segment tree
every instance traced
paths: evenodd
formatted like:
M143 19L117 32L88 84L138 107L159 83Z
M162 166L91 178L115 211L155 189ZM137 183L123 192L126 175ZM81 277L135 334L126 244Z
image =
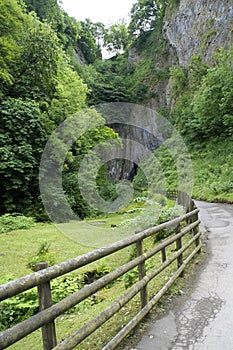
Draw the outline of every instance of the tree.
M102 40L104 33L104 25L101 23L94 23L92 22L88 19L84 20L86 21L81 21L81 27L80 36L77 42L77 45L82 52L86 60L89 64L93 63L97 58L102 58L101 49L101 45L100 41Z
M95 109L85 109L66 119L52 134L46 146L42 160L40 170L41 187L43 200L50 217L57 221L69 220L72 216L72 214L64 199L64 190L66 193L68 202L74 211L82 218L93 213L93 208L91 208L85 195L90 199L95 195L97 176L98 178L97 184L103 187L108 185L106 174L101 170L99 175L95 167L104 151L109 155L109 148L112 144L112 140L115 141L118 135L111 129L105 125L105 121ZM79 177L81 177L84 185L80 187ZM84 156L90 156L89 161L85 162ZM101 147L100 152L94 148L98 145ZM62 187L61 184L61 176L62 178ZM82 170L79 169L82 165Z
M57 83L55 88L55 92L48 109L45 113L47 121L47 125L50 124L50 131L62 122L69 116L79 111L86 106L86 98L88 90L86 86L76 72L72 70L67 61L63 60L65 61L60 62L56 78L57 79Z
M23 13L21 8L15 0L7 1L9 0L1 0L0 3L0 95L4 93L8 86L12 83L13 79L12 72L12 67L15 65L16 61L20 54L20 50L19 41L21 36L23 25L25 20L25 16Z
M42 117L37 103L32 101L19 99L8 98L0 103L0 171L1 181L0 198L1 196L0 209L0 213L11 212L16 212L27 213L33 210L38 203L39 198L38 175L38 169L41 155L46 139L46 135Z
M117 23L113 24L106 30L104 38L104 45L107 49L108 51L117 53L118 54L122 52L126 49L130 42L128 30L126 22L123 20L121 20Z
M154 29L157 22L161 17L163 13L163 9L167 2L163 0L138 0L132 7L131 12L130 10L131 20L129 26L129 31L132 36L137 38L146 33Z
M39 101L49 101L52 97L55 91L57 70L59 62L63 59L64 55L60 46L59 45L59 40L56 34L48 23L42 23L32 15L28 15L27 20L27 24L24 29L24 37L20 43L21 53L18 57L12 70L13 81L7 93L12 97L18 97L27 98Z
M220 57L220 61L218 66L209 69L203 79L201 86L194 96L193 105L194 116L197 121L198 134L204 138L221 135L233 135L233 73L232 69L233 57L233 50L231 50L231 54L222 53L222 57Z
M88 105L97 105L104 102L125 102L130 101L131 95L131 80L132 68L127 59L123 54L108 60L97 60L91 65L82 67L82 66L76 67L80 75L89 88L88 97L87 101Z
M59 5L60 1L54 0L24 0L25 4L26 2L28 12L34 11L37 15L41 21L48 20L46 21L52 22L56 22L59 17L60 13L60 9Z
M222 49L216 56L215 66L211 67L207 67L201 60L200 56L194 56L185 75L181 69L173 69L172 73L177 101L173 113L173 118L178 126L182 134L191 140L200 140L204 141L205 139L219 136L227 137L233 135L233 76L232 72L233 54L233 49L229 50Z
M77 45L77 43L79 39L81 31L81 23L76 20L75 18L68 16L68 14L60 9L61 13L61 19L56 28L57 34L62 43L64 48L69 54L71 50L72 54L74 50L74 49Z
M57 83L55 78L57 70L58 62L62 60L64 55L60 46L59 40L56 34L49 24L40 22L34 13L27 15L15 0L9 1L1 0L0 5L0 34L0 77L2 94L13 97L18 97L27 98L44 101L48 101L54 93L54 87Z
M109 152L109 151L113 141L119 146L120 145L117 134L110 128L104 125L104 120L102 125L89 130L74 143L71 152L73 153L68 155L64 168L63 175L63 182L66 193L73 210L82 218L95 215L98 213L98 209L91 206L87 200L88 198L90 203L98 194L105 196L104 200L112 200L115 193L115 186L108 180L107 173L105 166L98 167L99 163L98 154L93 150L97 145L101 145L102 151L99 152ZM90 110L88 114L95 118L93 125L97 122L101 122L102 117L93 110ZM88 160L82 168L82 171L79 170L83 160L86 155L88 155ZM82 190L82 183L85 183L84 193L85 191L85 198L83 197ZM100 170L96 173L96 166Z
M188 74L187 69L183 68L185 67L180 67L173 66L170 70L170 76L172 80L172 93L174 98L178 98L182 93L184 93L188 86L189 81L188 80Z

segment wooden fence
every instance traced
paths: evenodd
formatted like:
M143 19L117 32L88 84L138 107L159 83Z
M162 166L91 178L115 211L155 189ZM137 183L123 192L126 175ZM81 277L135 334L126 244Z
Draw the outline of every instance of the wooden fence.
M62 263L49 267L44 263L38 264L36 272L0 286L0 301L1 301L37 286L39 299L39 312L26 320L0 333L0 349L4 349L42 327L42 334L44 350L54 349L59 350L68 350L74 348L112 317L134 297L139 293L141 300L141 310L110 342L102 347L103 350L115 349L121 342L149 312L183 272L186 266L196 253L201 252L201 244L199 228L198 210L190 197L184 193L168 193L169 197L176 197L178 203L183 205L186 210L186 214L152 228L137 233L122 240ZM57 344L55 325L54 320L68 310L127 273L135 267L138 267L139 280L122 295L98 315L63 341ZM51 280L89 264L135 244L137 248L137 257L81 289L52 306L52 300L50 284ZM175 272L159 291L148 301L147 284L161 273L177 259L177 268ZM162 230L174 228L174 234L149 250L144 252L144 240L158 233ZM146 272L145 261L159 253L161 254L161 263L156 267ZM176 242L176 250L167 258L167 248ZM189 249L188 256L184 259L184 252ZM184 245L182 240L184 236L188 237Z

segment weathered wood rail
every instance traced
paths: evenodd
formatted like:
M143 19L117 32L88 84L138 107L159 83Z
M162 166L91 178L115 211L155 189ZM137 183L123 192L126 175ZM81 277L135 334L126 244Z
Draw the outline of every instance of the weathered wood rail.
M136 295L140 293L141 303L141 310L110 342L102 347L103 350L115 349L119 344L149 312L183 272L186 266L196 253L201 251L201 244L199 228L198 210L193 201L187 194L179 192L168 193L168 197L176 197L177 201L185 207L186 214L152 228L142 231L115 243L62 263L49 267L42 263L37 266L38 271L0 286L0 301L4 300L34 287L38 286L39 304L40 308L37 314L18 324L0 333L0 349L4 349L42 327L42 334L44 350L54 349L59 350L68 350L74 348L112 317ZM63 313L127 273L135 267L138 267L139 280L101 313L60 343L57 343L54 320ZM137 250L137 257L129 262L117 268L103 277L84 287L68 297L53 305L51 296L50 281L53 279L80 268L109 255L136 244ZM156 294L148 301L147 284L175 261L177 259L177 269L172 276ZM174 228L174 234L151 249L144 252L143 243L145 239L167 228ZM146 260L161 252L161 261L160 265L146 272L145 264ZM168 247L176 242L176 250L168 258L166 252ZM188 256L183 260L184 253L189 247ZM182 239L190 233L184 244ZM181 229L182 222L185 226Z

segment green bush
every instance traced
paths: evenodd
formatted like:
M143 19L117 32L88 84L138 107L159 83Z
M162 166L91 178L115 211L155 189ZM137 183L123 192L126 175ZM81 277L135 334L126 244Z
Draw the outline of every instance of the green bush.
M35 287L32 289L15 296L0 302L0 331L10 327L30 317L39 311L37 291ZM15 279L13 275L6 275L0 282L5 283Z
M184 209L183 207L179 205L176 205L172 207L166 206L163 208L162 208L158 222L158 224L161 224L181 215L184 214ZM175 227L170 227L172 228L169 228L162 230L155 235L154 239L155 243L170 236L170 235L174 233Z
M53 303L56 303L65 298L71 294L76 292L76 291L80 289L83 284L84 277L83 275L79 275L75 276L73 275L69 275L67 276L63 276L56 279L51 282L52 294Z
M36 289L31 289L33 290L28 291L16 296L6 300L0 303L0 331L13 326L13 325L18 323L34 315L39 310L38 303L38 299Z
M52 293L52 297L53 303L57 303L60 301L76 292L84 286L84 284L85 274L79 274L81 275L77 275L63 276L52 281L51 283ZM90 309L93 305L100 303L102 299L98 294L94 294L76 305L70 309L66 311L66 314L70 314L81 310L86 310Z
M28 229L33 226L35 222L33 217L26 217L26 216L15 213L16 214L6 214L2 216L0 216L0 233L6 233L15 230L24 229Z
M20 294L0 302L0 332L36 314L39 310L37 288L33 288ZM52 299L53 304L57 303L63 299L76 292L84 286L85 273L78 275L69 275L63 276L51 281ZM96 294L91 296L67 311L68 314L80 310L87 310L93 305L101 302L102 298ZM109 269L104 264L100 264L95 272L96 274L96 279L109 272ZM7 283L15 278L11 275L7 276L0 281L0 283Z

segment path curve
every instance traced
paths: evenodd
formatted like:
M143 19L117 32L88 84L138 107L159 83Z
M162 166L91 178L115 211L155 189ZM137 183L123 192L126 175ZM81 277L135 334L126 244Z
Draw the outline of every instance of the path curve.
M200 209L200 218L202 222L202 230L207 228L208 236L207 246L210 253L207 262L202 269L196 282L189 296L184 296L174 301L173 308L150 326L146 334L144 334L138 344L129 349L137 350L233 350L233 205L209 203L198 201L195 203Z

